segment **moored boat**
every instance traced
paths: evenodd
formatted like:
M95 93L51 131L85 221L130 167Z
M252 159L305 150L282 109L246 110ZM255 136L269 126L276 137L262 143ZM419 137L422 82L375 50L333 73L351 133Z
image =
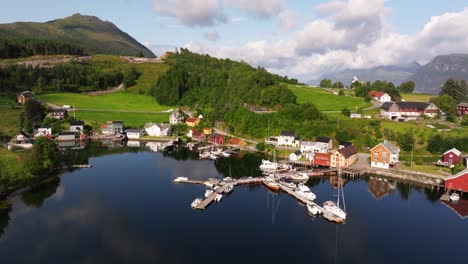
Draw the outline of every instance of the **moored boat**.
M234 188L233 185L229 185L224 191L225 194L231 193L232 192Z
M280 189L280 185L271 178L264 178L263 180L263 184L269 189L275 191L279 191Z
M214 200L217 202L220 202L222 198L222 195L221 194L217 194Z
M207 190L206 190L204 195L206 198L210 196L213 192L214 191L209 189Z
M202 201L202 199L201 198L197 198L191 203L191 206L192 208L196 208Z
M307 203L307 208L309 213L315 215L321 214L322 212L320 208L314 203L309 203L308 205Z
M172 181L177 182L187 181L189 179L186 177L178 177Z
M291 176L291 180L295 181L306 182L309 180L309 176L305 173L296 173L298 174L294 174Z
M296 193L302 196L308 200L312 202L313 201L316 199L316 195L310 191L305 191L297 190Z
M310 188L304 184L303 183L299 183L297 186L297 189L300 191L305 192L310 191Z
M449 197L452 202L455 202L460 200L460 195L457 193L453 192L450 196L451 197Z
M335 202L331 201L325 201L323 205L323 209L327 212L332 214L340 219L345 220L347 215L345 211L340 208Z

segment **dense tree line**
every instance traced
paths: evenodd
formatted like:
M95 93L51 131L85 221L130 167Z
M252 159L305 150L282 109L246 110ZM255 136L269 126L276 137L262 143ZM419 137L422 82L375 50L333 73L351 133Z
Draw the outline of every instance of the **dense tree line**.
M459 137L453 136L445 136L445 137L439 134L436 134L431 137L430 137L428 141L427 150L431 152L432 153L443 153L448 150L454 147L463 152L467 152L468 150L468 135L460 136Z
M50 68L27 66L18 64L14 65L10 65L4 68L0 68L0 92L16 92L33 88L35 92L39 93L47 91L60 92L77 92L84 88L88 90L102 90L108 87L116 86L122 82L124 78L123 74L120 69L112 68L106 68L101 65L96 65L89 63L74 63L60 64Z
M397 88L400 93L413 93L413 92L415 88L415 83L412 81L408 81L400 84Z
M297 80L268 73L264 68L254 68L245 63L232 61L228 59L218 59L205 55L196 54L182 48L180 52L165 60L172 66L164 75L160 77L152 92L159 103L165 105L187 105L214 108L218 113L223 113L234 107L246 104L269 106L278 105L284 105L295 102L295 95L285 86L279 86L280 83L298 84ZM268 94L272 92L275 96Z
M368 97L368 93L371 91L381 91L386 93L390 95L393 101L399 101L401 100L401 96L399 91L395 85L391 82L376 80L376 81L372 83L368 81L367 83L362 84L359 82L354 82L351 86L355 91L355 95L359 97Z
M466 101L468 101L468 83L464 80L459 81L452 79L448 79L443 86L439 95L441 96L443 95L447 95L453 98L458 103Z
M342 82L338 81L333 83L332 80L328 79L322 79L319 85L322 88L345 88L344 84Z
M82 48L74 44L60 41L41 39L0 39L0 59L10 59L17 58L34 56L39 55L56 55L60 54L79 55L83 55L84 53Z

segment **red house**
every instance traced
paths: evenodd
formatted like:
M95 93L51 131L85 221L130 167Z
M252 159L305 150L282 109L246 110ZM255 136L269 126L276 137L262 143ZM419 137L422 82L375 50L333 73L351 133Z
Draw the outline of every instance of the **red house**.
M201 131L194 129L192 131L192 140L199 141L200 141L200 142L205 140L206 139L206 135Z
M468 192L468 169L465 169L457 174L452 176L447 177L445 180L445 188L457 191Z
M225 142L225 137L222 135L215 133L209 136L209 141L213 144L223 145Z
M313 165L316 166L321 166L330 167L331 154L327 153L316 153L313 160Z
M466 102L462 102L457 105L457 114L459 115L463 115L468 114L468 103Z
M459 163L461 159L461 152L455 148L452 148L444 153L442 157L442 161L447 163L451 165L454 165Z

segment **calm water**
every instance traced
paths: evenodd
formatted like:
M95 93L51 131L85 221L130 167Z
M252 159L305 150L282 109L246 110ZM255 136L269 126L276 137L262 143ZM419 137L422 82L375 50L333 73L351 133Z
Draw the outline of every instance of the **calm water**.
M94 147L87 155L76 151L72 157L94 165L93 169L84 169L66 172L57 180L51 181L13 199L10 205L0 210L0 251L1 263L228 263L241 261L245 263L436 263L442 262L465 263L468 253L465 249L468 242L468 219L464 219L438 200L438 194L422 188L402 183L380 181L367 177L345 183L344 189L349 220L343 225L337 225L308 215L305 207L286 194L275 195L259 185L236 187L231 195L225 196L220 204L213 204L205 211L194 211L189 206L194 198L203 196L204 186L173 184L171 180L178 176L200 179L229 175L229 166L233 176L253 173L259 158L249 155L241 159L210 161L191 160L188 152L174 153L175 158L159 153L121 150L108 152ZM310 180L309 184L320 203L333 198L335 191L328 178ZM463 208L463 200L459 207Z

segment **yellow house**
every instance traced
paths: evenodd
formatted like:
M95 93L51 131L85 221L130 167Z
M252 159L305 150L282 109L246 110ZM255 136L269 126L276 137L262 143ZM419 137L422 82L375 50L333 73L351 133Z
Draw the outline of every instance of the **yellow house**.
M212 129L210 127L206 127L203 129L203 133L206 135L211 135L212 133Z
M200 121L199 119L191 117L192 118L188 118L186 121L186 124L190 127L194 127L198 126L198 125Z
M355 147L352 145L348 145L350 146L336 150L333 154L332 153L330 166L333 167L338 168L346 168L350 166L356 161L357 157L357 151Z

